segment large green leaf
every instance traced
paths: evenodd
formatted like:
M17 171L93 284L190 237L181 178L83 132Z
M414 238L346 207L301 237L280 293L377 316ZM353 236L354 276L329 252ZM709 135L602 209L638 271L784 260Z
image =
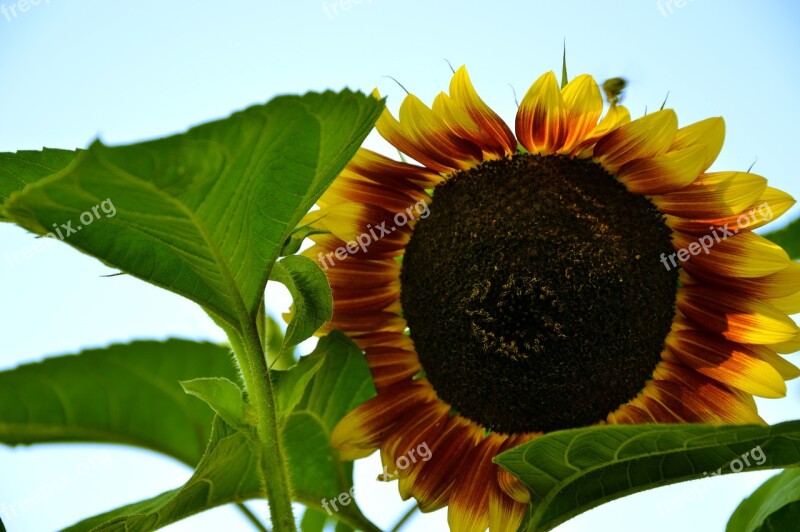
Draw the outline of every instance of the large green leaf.
M784 248L792 259L796 260L800 259L800 219L796 219L787 226L781 229L764 234L763 236Z
M201 400L185 394L178 381L214 376L235 380L239 379L228 347L173 339L164 342L142 341L58 357L0 372L0 442L10 445L73 441L110 442L139 446L166 454L193 466L198 462L208 441L213 413Z
M727 474L743 469L749 471L800 465L800 421L793 421L770 427L747 426L669 425L605 426L554 432L507 451L495 458L496 462L516 475L530 489L532 501L527 522L528 530L549 530L572 517L601 504L629 494L677 482L719 474Z
M21 151L14 153L0 153L0 206L9 198L12 193L23 189L26 185L33 183L62 170L75 158L78 152L65 150L45 148L41 151ZM3 212L0 207L0 221L8 221Z
M12 194L5 211L14 222L40 235L59 229L66 242L124 271L197 302L218 319L235 328L254 320L263 299L263 291L272 266L293 229L353 154L371 129L384 104L372 97L346 91L281 97L179 135L126 146L108 147L96 142L64 170Z
M750 496L742 501L731 517L726 528L726 532L756 532L779 531L796 529L800 520L800 469L790 469L772 477L761 486Z
M334 425L348 411L374 394L370 372L360 349L342 334L335 332L321 339L315 354L323 359L309 383L306 393L286 420L284 428L284 442L295 487L295 499L319 510L322 498L331 499L352 488L352 466L339 462L335 452L330 446L329 435ZM235 431L218 416L211 442L193 477L182 487L157 496L83 521L68 530L153 530L215 506L261 497L254 454L247 431ZM354 502L332 515L337 519L346 521L360 530L379 532L361 513Z
M126 506L85 520L64 530L75 532L95 531L154 530L213 507L259 497L261 492L256 459L247 436L242 432L232 428L217 416L213 425L213 431L207 450L191 478L180 488L163 493L159 496Z

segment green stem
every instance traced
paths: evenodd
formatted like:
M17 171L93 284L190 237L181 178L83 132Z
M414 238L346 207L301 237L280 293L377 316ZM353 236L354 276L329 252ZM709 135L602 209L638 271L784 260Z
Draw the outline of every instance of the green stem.
M253 525L259 532L269 532L268 527L264 526L255 514L243 503L237 503L236 505L237 507Z
M391 532L398 532L405 524L416 512L419 508L418 504L414 504L404 515L391 530Z
M280 427L278 422L274 395L261 339L255 322L249 322L243 332L242 341L247 368L243 373L245 379L251 405L257 414L257 432L260 449L260 476L269 503L274 532L297 532L291 505L291 494L292 490L287 461L284 456Z

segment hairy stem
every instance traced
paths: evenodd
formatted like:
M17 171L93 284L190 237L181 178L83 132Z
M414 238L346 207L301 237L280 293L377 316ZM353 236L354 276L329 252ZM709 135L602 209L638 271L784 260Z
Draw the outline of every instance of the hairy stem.
M257 433L259 444L259 461L262 486L269 504L274 532L297 532L291 505L291 494L292 490L287 461L284 455L282 438L276 412L276 405L262 342L255 322L250 322L242 333L242 345L245 358L242 370L249 396L249 401L257 416Z

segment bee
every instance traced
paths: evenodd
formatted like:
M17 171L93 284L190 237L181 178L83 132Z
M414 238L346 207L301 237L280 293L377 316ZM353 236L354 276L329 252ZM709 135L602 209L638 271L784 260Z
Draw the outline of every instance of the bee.
M605 93L607 101L611 106L615 106L621 102L622 98L622 93L627 86L627 82L624 78L618 77L614 77L603 82L602 87Z

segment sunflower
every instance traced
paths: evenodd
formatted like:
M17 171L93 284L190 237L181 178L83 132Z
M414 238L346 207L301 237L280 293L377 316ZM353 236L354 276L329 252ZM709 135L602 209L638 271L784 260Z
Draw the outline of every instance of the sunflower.
M681 423L762 423L752 396L784 397L787 381L800 373L779 355L800 349L798 328L788 315L800 311L800 265L791 261L784 250L752 232L788 210L795 201L750 172L707 172L724 144L724 120L714 117L679 129L675 112L666 108L631 121L629 111L614 102L604 115L600 89L592 77L582 74L560 88L552 71L534 82L519 106L514 133L477 94L463 66L454 73L448 94L440 93L429 108L412 94L403 99L398 120L385 110L376 125L378 133L417 164L392 159L362 148L329 188L307 219L320 231L304 254L320 262L332 287L335 311L327 329L341 329L365 351L378 395L348 414L335 428L331 441L345 460L364 457L379 449L388 479L397 479L402 498L415 497L424 512L448 506L448 524L455 531L516 531L531 497L519 481L491 461L496 454L550 431L600 424ZM421 459L421 444L431 452Z

